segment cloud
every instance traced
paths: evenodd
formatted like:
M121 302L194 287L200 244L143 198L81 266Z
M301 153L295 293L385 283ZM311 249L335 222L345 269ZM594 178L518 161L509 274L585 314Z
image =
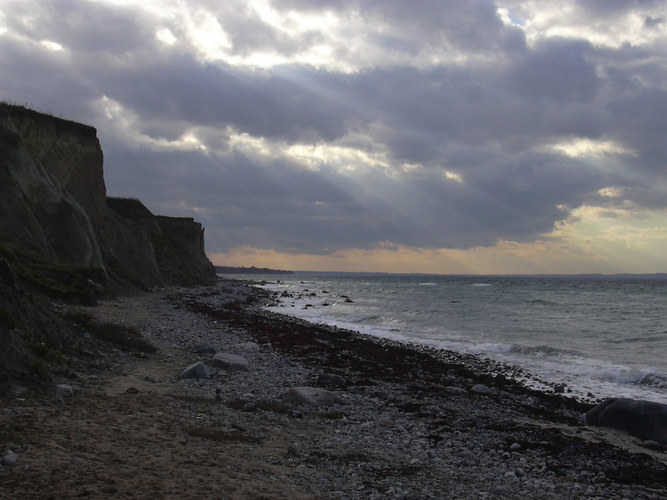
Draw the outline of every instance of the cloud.
M667 115L665 37L658 28L663 19L658 2L611 2L601 11L597 2L569 1L566 9L533 2L447 1L410 2L282 0L242 2L87 2L80 0L37 2L0 0L0 87L5 98L97 126L104 150L107 183L112 194L137 196L158 212L198 217L207 227L207 248L218 253L245 247L295 254L330 255L350 249L365 251L394 245L427 251L492 247L502 240L530 245L573 221L572 213L593 214L586 208L631 209L637 214L667 210L665 123Z

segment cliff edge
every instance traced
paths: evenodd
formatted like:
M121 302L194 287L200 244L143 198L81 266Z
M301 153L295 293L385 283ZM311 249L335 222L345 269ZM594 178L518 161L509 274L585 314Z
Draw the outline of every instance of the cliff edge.
M208 283L215 278L215 271L204 251L203 227L191 218L174 218L155 216L137 200L107 199L103 173L103 153L93 127L43 114L26 108L2 103L0 107L0 244L8 245L20 252L29 252L53 264L99 269L96 277L105 283L98 283L114 293L165 285L180 285L189 286ZM139 205L131 209L127 208L129 204Z

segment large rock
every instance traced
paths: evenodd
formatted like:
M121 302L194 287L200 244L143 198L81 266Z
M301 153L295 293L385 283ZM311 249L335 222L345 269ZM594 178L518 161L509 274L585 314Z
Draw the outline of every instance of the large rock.
M59 398L65 398L72 397L74 392L72 386L71 386L67 384L59 384L56 388L56 396Z
M626 398L610 398L599 404L586 414L586 425L609 427L622 430L642 439L655 441L663 445L667 445L667 405L655 402L642 400L634 400Z
M212 359L211 361L214 366L229 371L247 371L249 368L248 360L242 356L229 353L217 353Z
M337 393L320 388L310 387L295 387L288 390L284 396L284 400L289 403L296 404L303 404L315 406L327 406L340 403L343 401Z
M206 367L203 362L199 361L186 368L182 373L181 376L182 379L190 379L194 378L201 379L207 379L211 377Z

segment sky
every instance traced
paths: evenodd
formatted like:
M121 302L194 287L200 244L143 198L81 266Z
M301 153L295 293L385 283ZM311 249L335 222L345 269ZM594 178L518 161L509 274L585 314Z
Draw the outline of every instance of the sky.
M488 0L0 0L0 99L95 126L105 155L105 178L109 195L140 198L153 213L194 218L205 226L206 251L214 264L302 270L504 274L530 273L667 273L667 1L643 0L492 1Z

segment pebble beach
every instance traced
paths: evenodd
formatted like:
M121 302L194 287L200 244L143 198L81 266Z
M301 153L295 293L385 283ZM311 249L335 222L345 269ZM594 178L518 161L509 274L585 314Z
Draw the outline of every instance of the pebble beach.
M667 498L667 454L664 448L613 429L585 426L584 414L591 407L559 394L540 393L513 382L512 368L471 356L413 347L271 313L260 308L267 293L236 281L221 281L210 287L163 290L101 302L96 307L79 307L96 320L136 327L158 350L140 357L116 348L101 348L97 361L84 363L60 383L71 388L71 393L23 394L0 401L3 464L0 468L0 495L4 498L71 498L75 497L196 498Z

